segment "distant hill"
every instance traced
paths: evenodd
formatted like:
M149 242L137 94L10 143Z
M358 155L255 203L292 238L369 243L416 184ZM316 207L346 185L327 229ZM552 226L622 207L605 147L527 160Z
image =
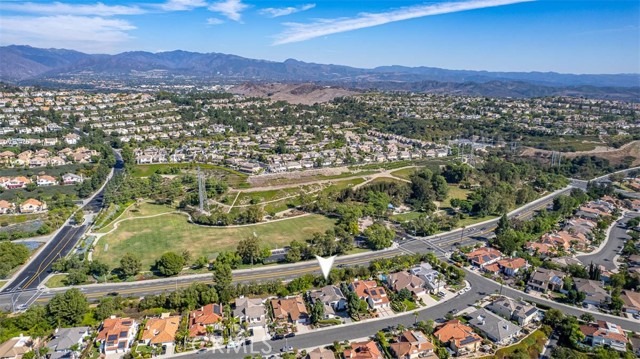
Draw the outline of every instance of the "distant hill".
M565 94L572 94L579 96L636 99L640 98L640 74L584 75L535 72L500 72L453 70L425 67L384 66L371 69L365 69L346 66L308 63L292 59L281 62L251 59L229 54L187 52L182 50L154 53L140 51L126 52L113 55L89 54L63 49L43 49L26 46L12 45L0 48L0 80L16 83L26 81L30 83L57 78L82 75L88 78L103 76L117 77L127 82L133 74L137 80L151 81L147 73L158 73L164 76L183 77L192 77L202 81L211 81L237 83L252 82L276 82L329 84L346 87L452 93L471 95L526 97Z

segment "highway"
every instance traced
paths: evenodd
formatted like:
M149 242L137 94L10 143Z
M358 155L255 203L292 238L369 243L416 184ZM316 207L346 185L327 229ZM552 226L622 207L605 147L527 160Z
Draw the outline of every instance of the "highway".
M0 295L9 295L14 296L14 304L31 304L26 302L29 292L37 290L41 283L51 272L51 266L57 260L64 257L70 253L80 239L89 228L89 224L78 226L71 225L68 220L39 251L30 260L4 289L0 293ZM80 210L90 213L98 213L103 205L103 201L105 186L100 191L93 196ZM123 167L123 163L119 154L115 150L117 160L114 172L122 171ZM23 298L16 300L16 296ZM1 308L6 310L6 305Z

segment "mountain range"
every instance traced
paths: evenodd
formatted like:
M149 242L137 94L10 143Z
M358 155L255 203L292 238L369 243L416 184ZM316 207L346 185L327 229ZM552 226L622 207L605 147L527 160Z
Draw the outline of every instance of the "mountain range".
M99 54L88 54L72 50L60 49L46 49L17 45L0 47L0 80L16 83L29 83L72 76L102 77L106 76L127 79L133 74L139 79L148 73L170 77L193 77L199 80L222 82L311 82L358 88L372 88L396 90L524 97L569 94L613 98L640 98L640 74L564 74L552 72L502 72L451 70L429 67L384 66L368 69L337 65L309 63L291 59L279 62L246 58L230 54L189 52L180 50L154 53L141 51L125 52L113 55Z

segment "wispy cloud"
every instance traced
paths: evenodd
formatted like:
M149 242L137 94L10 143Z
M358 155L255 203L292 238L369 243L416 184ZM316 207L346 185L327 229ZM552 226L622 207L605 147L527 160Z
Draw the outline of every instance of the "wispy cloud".
M146 11L138 6L112 5L106 5L100 2L93 4L72 4L59 2L47 3L19 2L0 2L0 10L13 11L24 13L52 15L91 15L104 16L127 15L135 15L144 13Z
M222 24L225 22L221 19L215 18L207 18L206 22L208 26L209 25L217 25Z
M312 3L310 4L306 4L294 7L274 8L265 8L259 11L261 12L259 13L269 16L273 18L278 17L285 16L304 11L314 8L317 5Z
M28 44L39 47L50 47L71 48L88 52L111 52L119 49L121 44L131 39L128 31L134 30L135 26L124 20L110 18L68 15L55 15L53 16L2 16L2 22L3 28L0 40L3 44Z
M355 17L351 18L323 19L310 23L305 24L301 23L284 23L289 28L277 36L274 45L284 44L303 41L323 36L376 26L399 21L435 15L458 12L462 11L507 5L532 1L535 0L473 0L461 2L447 2L430 5L419 5L402 8L381 13L362 13Z
M169 11L185 11L192 10L196 8L208 6L205 0L168 0L164 3L158 5L162 10Z
M242 16L242 12L248 8L249 6L241 2L241 0L225 0L218 2L214 3L209 6L208 9L213 12L217 12L232 20L240 22Z

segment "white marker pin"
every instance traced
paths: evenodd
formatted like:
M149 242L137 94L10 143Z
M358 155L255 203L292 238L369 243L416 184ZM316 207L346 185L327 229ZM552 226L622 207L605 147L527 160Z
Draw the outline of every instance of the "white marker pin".
M316 258L320 267L325 280L328 279L328 276L332 267L336 256L332 256L327 258L325 258L315 255Z

